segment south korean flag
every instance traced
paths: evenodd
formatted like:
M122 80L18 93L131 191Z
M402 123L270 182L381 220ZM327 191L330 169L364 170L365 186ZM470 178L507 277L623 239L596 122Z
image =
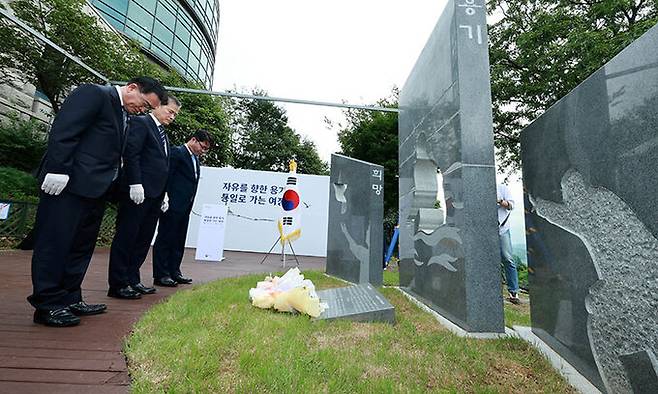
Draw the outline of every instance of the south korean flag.
M300 202L300 198L297 186L297 179L296 173L297 165L295 161L291 159L290 164L290 170L288 176L281 203L283 211L282 217L278 220L278 229L280 236L281 246L298 239L301 235L301 225L300 220L301 216L301 212L299 208Z

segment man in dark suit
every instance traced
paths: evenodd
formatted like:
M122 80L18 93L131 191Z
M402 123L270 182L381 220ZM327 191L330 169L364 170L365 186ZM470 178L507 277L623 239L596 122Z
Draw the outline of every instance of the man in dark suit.
M200 166L199 157L209 149L212 143L210 135L205 131L201 130L196 132L186 144L172 148L167 187L167 193L169 197L169 209L161 216L156 239L153 250L153 266L154 284L161 286L174 287L180 284L192 283L192 279L187 278L182 275L180 268L184 252L189 218L197 188L200 174Z
M168 95L168 104L159 106L149 115L131 118L123 160L119 206L116 222L116 229L111 248L108 279L109 283L108 296L125 299L140 299L141 295L155 293L156 289L142 284L139 271L148 253L160 213L167 210L168 203L165 199L169 164L170 149L164 127L172 123L180 110L180 103L174 96Z
M69 326L80 324L79 316L101 313L107 308L104 304L87 304L82 301L81 286L92 255L105 208L105 197L112 184L117 180L125 134L128 113L135 114L151 110L167 100L166 91L158 81L147 77L139 77L131 80L126 86L120 87L85 84L75 89L64 102L55 118L49 134L48 147L39 174L42 192L37 211L35 227L35 243L32 260L32 274L33 292L27 299L35 307L34 322L51 326Z

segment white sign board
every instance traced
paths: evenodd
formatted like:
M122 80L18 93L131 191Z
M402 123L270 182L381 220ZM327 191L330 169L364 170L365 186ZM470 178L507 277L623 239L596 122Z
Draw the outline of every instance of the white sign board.
M226 205L212 204L204 204L201 218L199 226L195 259L209 261L219 261L223 260L224 241L226 218L228 210Z
M202 167L200 181L189 224L186 247L197 247L197 241L203 204L222 204L228 207L224 246L225 250L245 251L265 253L270 249L279 236L276 222L282 215L281 200L288 175L288 172L275 172L248 170L229 168ZM301 237L293 243L295 254L309 256L326 256L328 216L329 176L297 174L300 198L302 231ZM280 245L272 251L280 253ZM291 252L286 248L287 254Z

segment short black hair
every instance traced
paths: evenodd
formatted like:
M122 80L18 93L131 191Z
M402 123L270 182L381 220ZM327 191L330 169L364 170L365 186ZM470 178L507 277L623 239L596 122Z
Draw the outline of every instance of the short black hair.
M182 106L179 100L173 95L169 93L168 96L168 103L172 103L173 102L176 106L180 108Z
M205 130L197 130L192 136L192 138L196 138L195 139L200 142L204 142L207 141L212 146L213 141L211 136L210 133Z
M150 77L142 76L138 76L140 77L135 77L129 80L127 84L137 84L141 93L147 94L152 93L156 94L160 101L160 105L166 105L168 102L168 93L158 80Z

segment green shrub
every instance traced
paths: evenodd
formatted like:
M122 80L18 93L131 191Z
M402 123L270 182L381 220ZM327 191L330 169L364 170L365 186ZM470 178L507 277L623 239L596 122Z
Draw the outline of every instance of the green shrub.
M6 199L18 201L23 201L34 202L38 200L38 188L36 179L29 173L10 167L0 167L0 199Z
M47 141L46 127L44 124L32 119L28 120L20 119L16 116L11 116L4 121L0 122L0 167L12 167L24 171L30 172L37 168L46 149Z

